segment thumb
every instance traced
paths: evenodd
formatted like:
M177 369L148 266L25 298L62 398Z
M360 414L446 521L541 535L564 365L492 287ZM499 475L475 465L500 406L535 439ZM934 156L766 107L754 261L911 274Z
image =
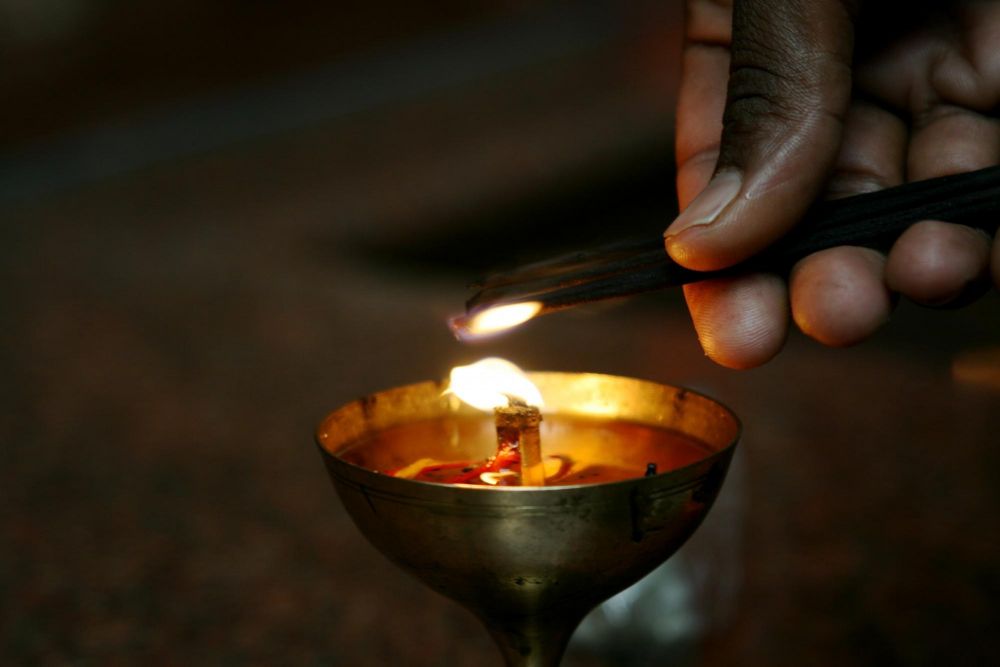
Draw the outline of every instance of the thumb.
M855 3L848 0L734 0L733 9L730 71L718 162L712 180L664 233L667 251L675 261L689 268L706 271L724 268L752 256L787 232L820 194L838 151L845 116L850 99Z

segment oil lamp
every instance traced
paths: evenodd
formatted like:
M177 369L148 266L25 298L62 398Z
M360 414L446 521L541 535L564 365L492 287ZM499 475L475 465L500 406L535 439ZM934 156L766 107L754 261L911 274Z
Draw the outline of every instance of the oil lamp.
M579 474L539 485L442 484L405 478L398 471L421 463L488 459L497 445L495 415L457 399L447 381L418 383L373 394L332 411L319 425L316 437L325 465L344 506L365 537L391 561L473 612L492 634L508 666L545 667L557 666L571 634L590 608L641 578L671 555L691 535L707 513L720 488L741 431L736 415L716 401L688 390L630 378L584 373L539 372L526 375L541 394L537 404L544 418L539 427L542 456L560 458Z

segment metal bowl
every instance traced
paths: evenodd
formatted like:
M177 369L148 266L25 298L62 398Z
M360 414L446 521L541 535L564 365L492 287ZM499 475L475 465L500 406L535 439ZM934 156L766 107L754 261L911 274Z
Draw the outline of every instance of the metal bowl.
M393 562L475 613L492 633L510 665L555 665L573 631L588 610L653 570L682 545L705 517L721 486L740 434L738 417L720 403L689 390L630 378L603 375L542 372L529 374L545 398L545 414L598 417L674 430L703 442L709 453L695 464L651 476L610 483L547 487L490 487L422 483L385 475L345 461L340 455L369 434L416 421L450 419L475 412L442 395L445 383L426 382L372 394L328 414L315 435L330 477L346 509L367 539ZM413 459L426 454L406 451L413 443L388 443Z

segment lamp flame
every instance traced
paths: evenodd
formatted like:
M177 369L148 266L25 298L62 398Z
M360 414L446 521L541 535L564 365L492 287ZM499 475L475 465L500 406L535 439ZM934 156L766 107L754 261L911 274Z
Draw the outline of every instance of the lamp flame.
M491 357L466 366L458 366L451 370L449 387L446 392L454 394L465 403L484 411L491 411L496 407L506 406L512 398L537 407L542 407L543 403L540 391L522 370L514 364L501 358Z
M541 311L542 303L535 301L531 301L494 306L468 317L459 317L451 321L453 331L460 340L473 340L504 332L531 319Z

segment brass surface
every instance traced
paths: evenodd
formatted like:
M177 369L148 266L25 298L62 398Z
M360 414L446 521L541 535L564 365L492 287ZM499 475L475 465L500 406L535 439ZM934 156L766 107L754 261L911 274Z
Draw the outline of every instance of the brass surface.
M337 456L368 433L419 420L443 419L476 412L442 393L446 383L429 382L388 390L351 403L327 415L317 430L317 438L328 472L346 509L368 540L388 558L436 590L462 604L482 620L496 640L509 665L557 665L568 640L579 621L595 605L641 578L673 553L700 524L718 493L741 432L736 415L717 402L688 390L623 377L545 372L529 374L546 399L545 414L597 416L679 431L702 442L712 452L695 464L652 476L611 483L547 487L487 487L433 484L390 477L349 463Z

